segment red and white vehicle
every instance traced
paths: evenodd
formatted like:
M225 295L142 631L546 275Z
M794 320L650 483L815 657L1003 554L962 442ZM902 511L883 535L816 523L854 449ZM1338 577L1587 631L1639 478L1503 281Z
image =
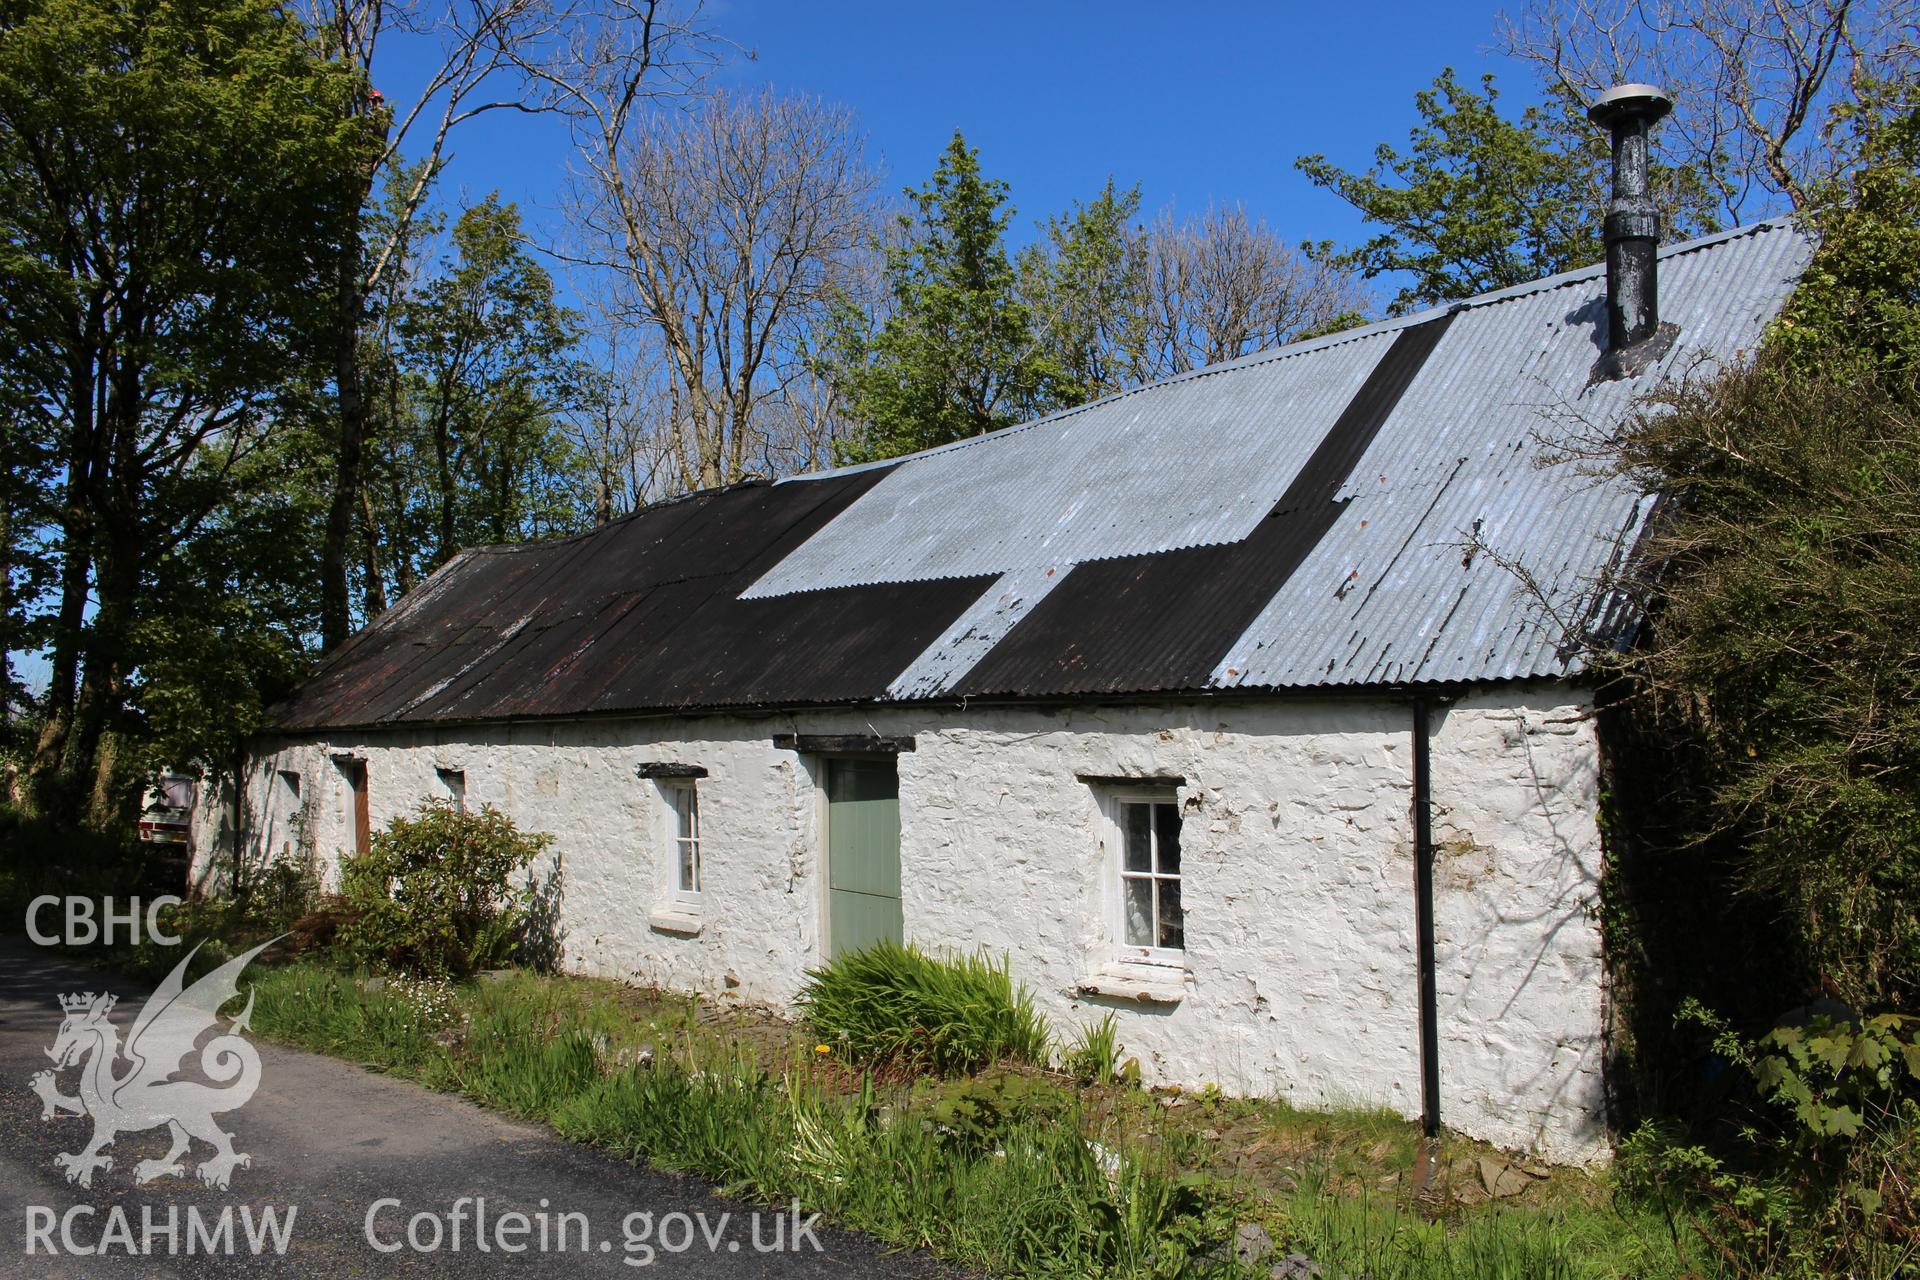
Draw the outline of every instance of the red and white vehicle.
M196 784L192 777L181 774L163 774L154 785L144 793L142 810L138 824L139 841L159 844L186 846L190 842L191 826L190 822Z

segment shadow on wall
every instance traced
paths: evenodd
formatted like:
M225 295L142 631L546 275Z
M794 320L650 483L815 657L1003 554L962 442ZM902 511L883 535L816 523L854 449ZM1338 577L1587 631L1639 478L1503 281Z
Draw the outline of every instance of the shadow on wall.
M1583 855L1567 823L1592 821L1583 809L1569 810L1560 780L1543 771L1535 740L1552 721L1535 721L1523 710L1510 723L1523 754L1532 811L1544 821L1547 839L1538 861L1551 869L1552 881L1527 885L1539 895L1535 909L1521 910L1505 898L1491 914L1483 916L1473 937L1440 938L1442 1000L1455 1005L1496 1002L1484 1025L1496 1032L1529 1008L1554 1008L1555 994L1567 978L1564 966L1585 948L1577 941L1569 948L1562 938L1569 928L1584 930L1605 883ZM1604 1055L1604 1024L1595 1026L1598 1039L1564 1038L1560 1051L1521 1075L1509 1076L1507 1085L1528 1098L1545 1100L1533 1141L1544 1143L1548 1116L1593 1113L1596 1099L1579 1095L1594 1082L1582 1068L1592 1052ZM1486 865L1449 886L1455 894L1485 893L1480 878L1497 884L1499 873L1489 849ZM1480 851L1470 832L1455 826L1453 840L1439 841L1441 857L1453 850ZM1569 1140L1580 1147L1601 1137L1598 1115ZM1497 1118L1501 1108L1496 1103L1486 1113ZM1528 940L1516 949L1515 939Z
M517 958L522 963L542 973L550 973L556 970L564 953L566 935L561 916L564 882L564 870L561 856L556 854L544 872L530 869L528 875L529 899Z
M227 867L235 896L246 898L262 888L291 877L310 885L315 893L325 888L317 851L311 838L313 797L303 794L290 809L273 787L285 777L269 766L260 809L237 834L237 851Z
M225 887L235 871L234 855L240 836L234 825L236 811L235 786L231 774L209 774L202 782L194 820L197 832L210 825L213 833L205 842L206 856L190 861L188 890L192 897L214 896Z
M308 812L305 802L289 814L273 801L270 790L257 806L252 796L243 791L238 794L232 773L210 774L202 782L196 823L212 823L212 836L199 846L204 852L194 860L189 888L194 897L248 896L273 873L284 875L288 866L303 876L317 876L318 865L308 836Z

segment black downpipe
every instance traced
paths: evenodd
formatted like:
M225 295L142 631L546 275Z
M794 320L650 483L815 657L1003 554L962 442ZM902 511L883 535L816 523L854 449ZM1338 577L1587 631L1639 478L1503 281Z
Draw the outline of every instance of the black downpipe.
M1434 918L1433 913L1433 869L1434 855L1431 826L1430 707L1426 699L1417 697L1413 702L1412 743L1415 897L1423 1133L1430 1139L1437 1136L1440 1123L1440 1090Z

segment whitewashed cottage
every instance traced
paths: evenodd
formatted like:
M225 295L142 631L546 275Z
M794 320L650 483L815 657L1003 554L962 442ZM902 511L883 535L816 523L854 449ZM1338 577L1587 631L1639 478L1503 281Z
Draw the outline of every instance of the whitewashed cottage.
M1020 426L892 462L694 494L566 540L466 550L335 654L246 756L237 803L198 824L197 875L216 880L237 858L316 857L325 868L428 796L496 805L525 828L553 833L563 964L576 971L785 1004L812 964L878 937L1003 954L1059 1026L1111 1012L1149 1079L1320 1103L1374 1103L1558 1160L1604 1157L1606 986L1596 902L1604 861L1597 811L1600 756L1577 644L1632 627L1592 585L1635 546L1653 500L1548 459L1570 420L1603 430L1664 377L1696 376L1753 349L1808 261L1810 242L1788 223L1767 223L1659 250L1634 169L1661 99L1632 86L1598 108L1622 152L1606 268L1588 269L1205 369Z

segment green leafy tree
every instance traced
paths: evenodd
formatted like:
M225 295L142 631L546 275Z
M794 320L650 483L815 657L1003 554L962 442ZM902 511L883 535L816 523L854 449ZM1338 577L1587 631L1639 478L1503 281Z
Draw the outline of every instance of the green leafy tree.
M891 457L1005 426L1187 371L1360 322L1372 301L1353 271L1316 246L1293 246L1241 206L1222 206L1179 217L1170 206L1143 222L1138 187L1123 189L1111 176L1096 195L1041 223L1038 238L1010 261L1003 240L1011 217L1005 184L981 176L977 154L956 134L927 188L911 193L915 212L900 218L901 239L884 253L889 297L878 322L848 303L834 325L836 358L824 361L856 429L837 443L837 456L849 462Z
M352 176L367 163L372 139L348 107L365 92L359 76L312 56L299 22L262 0L193 0L160 8L111 0L19 0L0 9L0 287L0 350L36 433L52 440L60 491L50 496L60 565L51 625L52 677L33 773L39 804L69 816L85 806L102 823L122 813L132 782L114 762L138 658L136 639L159 562L196 539L223 493L203 457L237 461L275 427L275 393L331 338L324 270L345 230Z
M136 665L128 686L124 768L143 774L199 764L224 769L240 742L266 724L266 708L291 692L310 670L318 596L314 567L324 515L324 453L299 448L313 439L312 431L289 426L285 446L265 449L239 459L228 459L216 448L194 464L203 482L220 488L220 496L195 535L155 562L132 639Z
M1043 240L1021 254L1017 263L1021 290L1060 378L1056 394L1064 403L1078 402L1110 394L1141 382L1148 337L1144 298L1147 238L1139 222L1141 198L1138 186L1121 191L1111 176L1095 199L1078 203L1068 214L1047 219Z
M1415 98L1421 122L1411 131L1406 153L1381 143L1372 168L1362 173L1342 169L1322 155L1303 156L1296 165L1315 184L1332 191L1382 230L1336 259L1372 278L1405 276L1407 280L1390 305L1396 313L1505 288L1601 259L1600 231L1609 189L1609 162L1605 136L1585 120L1582 103L1564 92L1511 118L1502 113L1493 75L1483 76L1479 93L1461 83L1450 67ZM1655 168L1656 201L1662 205L1668 239L1713 229L1710 199L1689 172Z
M44 616L37 603L54 580L55 563L46 540L38 535L51 523L57 440L45 415L33 404L30 392L11 378L12 370L0 366L0 768L17 767L34 727L31 692L15 673L12 655L37 648L44 637Z
M391 253L391 267L380 272L364 302L365 316L356 327L357 354L348 375L360 389L359 421L349 433L340 392L342 368L336 355L333 386L313 389L306 444L333 457L326 536L339 536L332 517L343 481L341 447L347 434L358 433L364 453L353 469L358 491L347 527L359 538L360 562L357 577L363 618L372 619L389 607L390 587L401 596L413 589L422 570L418 548L432 544L433 515L420 493L427 482L406 463L417 447L412 390L416 382L401 368L401 322L426 270L420 261L424 248L446 232L444 213L428 203L435 174L430 160L407 166L391 160L382 173L381 201L362 203L360 236L365 242L381 244ZM334 572L324 540L319 550L323 587L322 638L326 627L325 585ZM352 586L353 570L343 565L341 569Z
M1828 133L1854 135L1842 149L1861 156L1860 168L1817 190L1813 217L1824 246L1775 331L1775 342L1804 367L1848 369L1853 376L1870 377L1896 394L1905 394L1920 359L1920 106L1920 88L1908 83L1865 86L1857 99L1839 108Z
M518 210L495 195L463 212L451 231L451 252L435 277L398 305L395 379L407 402L387 428L398 436L413 429L418 461L428 468L433 543L425 549L400 545L398 555L411 564L426 554L429 570L465 546L572 530L585 518L571 502L579 487L569 483L576 463L554 416L573 365L569 355L578 335L577 317L556 302L551 277L524 247Z
M861 332L857 316L842 335L838 372L846 390L849 417L862 425L858 434L840 444L843 461L889 458L972 436L1030 418L1076 398L1069 376L1040 342L1032 307L1020 297L1014 265L1005 246L1005 232L1011 217L1005 182L982 175L977 151L956 131L925 188L907 192L913 209L899 218L902 242L885 253L892 311L876 333Z

